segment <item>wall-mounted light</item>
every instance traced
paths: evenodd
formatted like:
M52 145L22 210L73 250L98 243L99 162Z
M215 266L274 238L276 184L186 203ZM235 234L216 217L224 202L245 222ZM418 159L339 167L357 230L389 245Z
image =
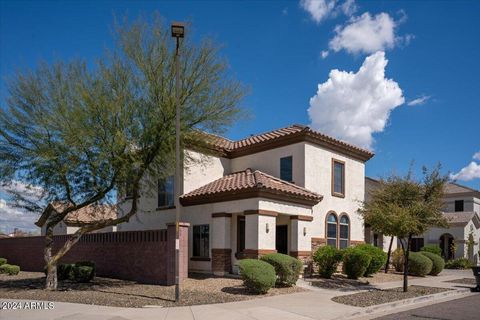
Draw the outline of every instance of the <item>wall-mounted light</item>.
M303 235L306 236L307 232L307 227L304 227L303 230Z
M266 233L269 233L270 229L269 228L269 223L266 223Z

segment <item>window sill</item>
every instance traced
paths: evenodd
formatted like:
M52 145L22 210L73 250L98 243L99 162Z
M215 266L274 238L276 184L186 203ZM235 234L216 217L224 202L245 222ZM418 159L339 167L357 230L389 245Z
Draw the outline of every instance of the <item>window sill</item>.
M212 260L208 257L191 257L190 260L193 261L210 261Z
M162 207L158 207L157 206L156 211L160 211L172 209L175 209L175 206L166 206Z
M345 194L339 193L332 193L332 196L341 198L345 198Z

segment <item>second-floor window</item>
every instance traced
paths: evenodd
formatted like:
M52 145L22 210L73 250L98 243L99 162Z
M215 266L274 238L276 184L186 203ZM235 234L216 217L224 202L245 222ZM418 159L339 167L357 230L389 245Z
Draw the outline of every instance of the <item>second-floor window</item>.
M463 212L464 210L464 200L455 200L455 212Z
M333 159L332 162L332 195L337 196L344 197L345 195L345 164L344 162L339 160Z
M289 157L284 157L280 159L280 179L281 179L285 181L291 182L293 181L293 177L292 170L293 172L292 166L293 160L292 156L287 156Z
M158 206L159 208L166 207L170 207L174 206L174 176L170 176L168 177L163 179L159 179L158 184Z

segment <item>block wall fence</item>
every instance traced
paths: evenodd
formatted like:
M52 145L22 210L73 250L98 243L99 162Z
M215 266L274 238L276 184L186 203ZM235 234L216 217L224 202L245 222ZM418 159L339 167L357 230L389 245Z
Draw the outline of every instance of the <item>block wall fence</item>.
M83 236L60 261L60 263L72 263L80 261L94 261L96 265L96 275L101 276L136 281L144 283L167 285L173 285L175 281L175 224L168 224L167 229L159 230L116 232L88 234ZM37 237L25 237L0 239L0 257L6 258L10 264L19 265L22 271L38 271L43 272L45 263L43 257L45 237L39 236ZM188 275L188 223L180 223L180 280L186 279ZM61 246L66 242L70 235L59 235L54 237L54 252L58 251Z

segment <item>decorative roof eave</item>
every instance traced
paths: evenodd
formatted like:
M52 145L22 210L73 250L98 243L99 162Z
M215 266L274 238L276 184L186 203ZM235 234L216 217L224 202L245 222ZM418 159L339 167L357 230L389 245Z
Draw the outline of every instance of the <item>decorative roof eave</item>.
M181 197L180 201L183 206L190 206L210 203L231 201L254 198L265 198L280 201L304 205L313 206L319 203L323 199L323 195L316 198L312 197L305 197L277 191L269 189L246 189L246 190L218 192L206 195L187 197Z

